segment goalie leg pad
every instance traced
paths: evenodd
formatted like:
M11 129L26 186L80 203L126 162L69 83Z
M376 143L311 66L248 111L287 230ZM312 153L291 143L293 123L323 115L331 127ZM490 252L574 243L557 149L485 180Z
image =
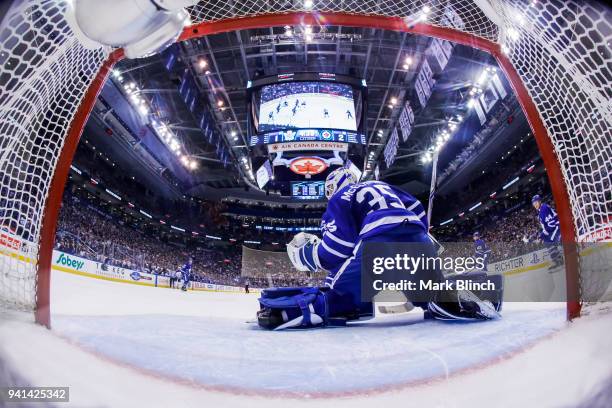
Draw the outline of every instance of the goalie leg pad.
M280 330L290 328L306 328L324 325L327 323L329 317L326 291L318 288L306 287L308 288L283 288L266 290L262 292L262 296L259 300L260 304L260 309L257 314L258 324L265 329Z

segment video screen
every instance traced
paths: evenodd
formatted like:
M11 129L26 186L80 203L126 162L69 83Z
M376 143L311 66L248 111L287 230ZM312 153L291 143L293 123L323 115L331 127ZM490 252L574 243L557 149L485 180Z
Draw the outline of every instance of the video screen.
M291 182L291 196L294 198L307 200L311 199L313 200L322 198L324 195L324 189L325 181L304 181L302 182Z
M356 124L353 91L351 86L344 84L320 82L292 82L270 85L262 87L260 98L259 125L258 132L265 132L293 128L317 128L340 129L352 131L357 131Z

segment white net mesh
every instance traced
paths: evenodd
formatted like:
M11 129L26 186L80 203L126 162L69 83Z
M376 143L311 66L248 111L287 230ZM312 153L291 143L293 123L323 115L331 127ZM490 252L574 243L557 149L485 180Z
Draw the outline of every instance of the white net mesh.
M325 272L321 271L314 273L301 272L295 269L285 251L278 252L258 250L242 246L242 260L241 275L250 280L252 284L258 285L262 287L273 286L323 285L325 277Z
M72 34L63 16L66 3L59 1L31 1L18 4L5 19L0 28L0 145L0 302L13 308L33 310L36 300L36 277L41 225L45 201L56 164L72 119L84 94L106 57L104 51L86 51Z
M503 22L499 41L506 47L511 60L536 105L551 138L568 188L577 236L585 240L598 230L612 222L612 135L611 131L612 117L612 55L609 43L612 38L612 12L603 6L565 1L550 1L526 7L518 2L497 2L497 10Z
M453 1L387 0L314 0L312 9L307 10L301 0L238 1L213 0L201 2L190 9L193 24L268 14L312 12L318 15L328 12L416 19L426 6L430 7L426 24L450 27L502 44L533 100L546 127L558 158L569 193L576 234L582 240L601 239L612 221L611 179L612 175L611 88L612 73L609 43L612 35L610 10L604 6L571 1L469 0ZM20 2L3 21L0 33L0 197L0 296L1 303L23 309L32 309L35 304L36 270L42 216L51 179L71 121L85 92L107 56L106 50L91 51L81 46L69 28L63 14L67 2L58 0L28 0Z
M260 1L256 0L238 1L213 0L202 1L190 9L191 19L193 23L213 21L234 18L248 17L259 15L302 12L306 13L315 11L319 13L328 12L375 16L399 17L404 18L412 16L418 18L425 7L429 7L428 21L434 25L447 26L452 26L481 37L493 40L497 39L498 27L488 19L479 7L472 1L435 2L422 0L315 0L310 8L305 7L306 2L299 0L278 0ZM322 25L326 22L322 19Z

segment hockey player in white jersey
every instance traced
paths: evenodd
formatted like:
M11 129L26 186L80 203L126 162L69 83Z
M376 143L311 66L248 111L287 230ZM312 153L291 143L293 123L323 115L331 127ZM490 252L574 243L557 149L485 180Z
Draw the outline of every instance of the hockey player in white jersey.
M425 210L419 201L410 195L384 182L374 181L359 183L353 172L343 167L330 173L325 182L325 194L329 201L327 209L322 218L322 240L312 234L300 233L287 246L288 254L294 266L301 271L314 271L322 269L328 272L324 288L283 288L267 290L262 293L258 318L260 326L273 329L327 325L373 315L373 302L361 302L361 265L364 242L406 242L431 244L432 257L436 255L432 241L429 235ZM430 317L448 320L468 320L497 318L502 299L494 305L487 301L483 302L470 292L450 301L445 297L443 301L413 302L415 306L422 307ZM430 278L439 282L445 279L440 270L422 271Z

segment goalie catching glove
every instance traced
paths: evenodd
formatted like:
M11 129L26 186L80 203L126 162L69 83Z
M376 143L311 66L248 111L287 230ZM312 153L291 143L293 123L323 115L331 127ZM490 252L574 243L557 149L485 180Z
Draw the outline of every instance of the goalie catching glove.
M317 250L320 240L318 237L312 234L301 232L295 236L289 244L287 244L287 251L289 258L296 269L302 272L314 272L321 267L320 266Z

